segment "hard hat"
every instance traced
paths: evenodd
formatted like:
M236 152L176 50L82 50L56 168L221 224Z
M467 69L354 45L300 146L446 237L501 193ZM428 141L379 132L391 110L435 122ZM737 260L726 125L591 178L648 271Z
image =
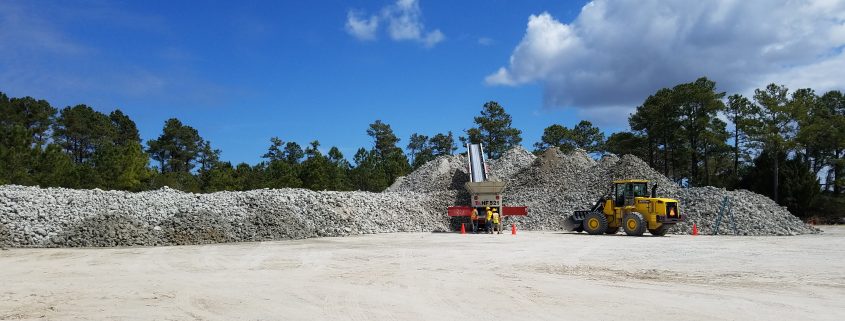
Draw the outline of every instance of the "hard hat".
M486 206L486 210L490 210L490 209L489 205L487 208Z

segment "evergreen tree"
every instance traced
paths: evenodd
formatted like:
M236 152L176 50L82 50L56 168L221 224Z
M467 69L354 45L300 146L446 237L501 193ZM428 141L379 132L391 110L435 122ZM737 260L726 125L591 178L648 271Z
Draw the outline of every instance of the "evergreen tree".
M305 153L299 144L295 142L289 142L285 144L284 153L284 159L290 164L298 164L303 157L305 157Z
M4 125L0 130L0 179L5 183L28 185L33 185L38 182L32 177L32 166L34 159L38 156L36 150L30 147L32 140L30 133L23 126L17 125Z
M368 127L367 134L374 139L374 154L377 159L377 170L382 172L386 179L385 184L378 191L382 190L394 182L398 177L403 176L411 171L411 167L402 149L397 146L400 140L394 133L390 126L380 120L377 120Z
M787 159L785 151L776 156L769 150L764 150L754 161L754 165L748 173L741 179L741 187L774 198L775 193L780 195L779 204L786 206L790 212L800 217L806 217L810 212L813 201L819 194L819 186L817 178L800 159ZM779 190L775 192L772 188L771 170L776 162L782 165L779 172L779 181L783 183L778 185Z
M254 189L261 185L261 181L260 172L248 164L246 163L240 163L235 167L233 175L235 182L234 190L241 191L245 191Z
M328 153L328 162L332 165L330 173L330 181L332 182L331 189L338 191L346 191L352 189L352 184L349 177L349 172L351 169L351 164L346 160L341 152L338 148L333 146Z
M45 100L38 100L31 97L17 98L10 99L0 91L0 123L3 127L10 126L21 126L30 136L29 142L33 145L43 146L47 143L47 139L50 128L54 122L54 117L58 111Z
M681 179L683 175L678 170L680 161L678 155L682 155L683 147L678 130L681 126L679 109L674 104L674 93L671 89L663 88L647 98L644 103L636 108L636 112L629 117L629 124L632 130L640 134L645 138L645 159L651 167L657 169L663 174L675 180Z
M299 177L298 164L291 164L286 161L272 161L267 163L264 172L264 181L265 187L272 188L297 188L302 187L302 182Z
M706 186L714 185L717 181L719 186L725 186L734 185L736 182L726 178L731 177L730 163L729 161L732 150L726 142L730 136L726 128L726 123L718 118L712 118L702 136L700 142L703 159L702 165L703 169L702 177L699 182Z
M428 136L415 133L411 135L407 149L409 151L408 155L411 160L412 169L416 169L439 156L446 155L451 155L457 148L455 145L453 133L450 131L446 134L439 133L429 138Z
M643 158L648 153L646 139L641 136L631 132L618 132L610 135L605 144L606 151L620 156L628 154Z
M793 114L788 103L788 88L771 83L764 89L755 89L754 99L759 108L759 112L750 119L749 138L764 149L769 150L772 157L772 189L772 200L779 201L780 158L775 156L787 152L792 146L795 131Z
M320 142L315 140L311 142L310 146L305 149L306 160L302 162L302 169L300 178L304 187L313 190L329 190L333 185L330 173L333 172L333 167L328 160L319 150Z
M429 145L435 157L445 155L451 155L458 149L455 145L454 137L452 132L448 130L447 134L439 133L433 136L429 140Z
M589 121L582 120L572 129L556 124L551 125L545 129L540 142L534 144L536 151L543 150L552 147L557 147L566 152L579 148L591 153L603 151L605 138L603 133Z
M727 112L727 117L734 124L734 129L732 134L733 144L733 169L732 173L735 180L739 179L740 162L746 162L750 161L750 155L747 150L748 135L747 134L750 125L748 120L757 112L756 105L752 104L748 99L739 94L735 94L728 97Z
M125 114L120 109L116 109L109 114L109 118L114 129L115 134L113 138L113 142L118 145L123 145L123 146L135 143L139 143L141 140L136 124Z
M38 158L34 170L34 180L40 187L71 187L79 185L74 174L74 165L70 157L62 151L61 147L55 144L48 144L45 150L38 154Z
M416 164L415 160L419 154L429 148L428 144L429 140L428 136L414 133L409 137L409 142L407 146L408 153L408 157L411 163ZM416 165L413 167L416 168Z
M380 192L390 184L385 173L380 167L380 160L375 150L367 150L363 148L359 148L354 157L355 166L350 172L350 177L354 188L358 190L376 192Z
M197 160L201 155L204 140L200 136L197 130L189 126L182 124L178 119L172 118L165 122L162 134L157 139L146 142L149 146L148 151L153 159L159 162L161 172L180 172L189 173L195 166Z
M466 131L468 138L461 138L461 142L483 143L485 151L490 159L497 159L506 151L518 145L522 140L521 135L521 131L512 127L512 120L510 115L506 113L503 107L493 100L484 104L481 114L473 119L478 127L469 129Z
M830 180L826 180L828 185L832 185L834 195L838 197L845 191L845 94L839 91L829 91L820 97L818 101L817 113L823 114L816 118L819 123L817 132L826 132L831 134L829 136L819 137L819 140L823 140L829 143L829 144L819 148L829 149L829 157L828 164L830 168L829 173ZM825 115L830 115L830 117L825 117Z
M708 127L719 112L725 109L722 99L726 93L715 91L716 83L706 78L702 77L693 82L678 85L673 88L673 99L680 112L679 120L686 138L686 144L689 155L688 163L689 169L687 176L692 184L699 185L705 181L700 172L700 164L706 164L708 160L702 157L705 137Z
M111 122L113 135L110 142L103 140L94 155L96 171L101 178L100 185L107 189L130 190L138 190L142 187L143 181L149 178L149 172L147 168L149 157L143 149L139 133L136 124L126 115L118 109L108 114Z
M284 160L285 156L282 147L284 145L284 141L283 141L277 137L271 137L271 144L268 148L268 152L263 155L262 154L262 158L268 159L269 162Z
M98 146L112 142L117 133L111 119L107 116L86 105L78 105L62 109L54 127L53 134L54 140L69 154L76 164L82 164L88 162L93 156Z
M230 162L223 162L221 161L214 164L211 168L206 171L201 171L199 174L203 184L203 191L208 192L227 191L236 190L239 188L234 168Z
M534 144L535 152L538 152L553 147L558 147L562 149L572 150L572 146L567 144L567 140L571 135L567 127L558 124L554 124L545 128L540 141Z

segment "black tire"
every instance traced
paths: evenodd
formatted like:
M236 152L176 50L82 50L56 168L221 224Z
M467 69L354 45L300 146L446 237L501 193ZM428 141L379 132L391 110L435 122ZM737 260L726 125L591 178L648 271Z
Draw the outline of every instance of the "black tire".
M609 227L605 230L605 234L609 234L611 235L615 234L619 231L619 227L618 226L616 227Z
M585 216L582 226L583 230L592 235L596 235L603 234L607 229L608 224L606 216L602 213L598 212L591 212Z
M580 226L579 224L579 226L572 230L573 231L579 233L584 231L583 226Z
M659 228L655 229L649 229L649 232L654 236L665 236L667 233L670 227L670 225L666 224L662 224Z
M646 229L646 223L641 214L636 212L632 212L625 215L622 221L623 228L626 234L630 236L642 236Z

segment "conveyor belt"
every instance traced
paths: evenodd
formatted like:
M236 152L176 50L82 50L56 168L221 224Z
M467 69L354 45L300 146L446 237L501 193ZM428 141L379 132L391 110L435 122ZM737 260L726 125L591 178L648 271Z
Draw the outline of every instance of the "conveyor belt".
M468 153L470 169L470 178L471 182L483 182L487 180L487 176L484 164L484 159L483 150L481 144L468 144Z

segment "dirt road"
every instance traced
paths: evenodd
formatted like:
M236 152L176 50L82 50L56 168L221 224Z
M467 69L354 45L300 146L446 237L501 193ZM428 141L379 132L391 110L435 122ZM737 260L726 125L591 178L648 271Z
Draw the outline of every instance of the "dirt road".
M276 242L149 248L75 249L12 249L0 252L0 319L107 320L222 320L337 319L350 320L513 319L722 320L845 320L845 227L826 227L821 235L785 237L742 237L682 236L654 237L594 236L559 233L521 232L517 235L391 234Z

